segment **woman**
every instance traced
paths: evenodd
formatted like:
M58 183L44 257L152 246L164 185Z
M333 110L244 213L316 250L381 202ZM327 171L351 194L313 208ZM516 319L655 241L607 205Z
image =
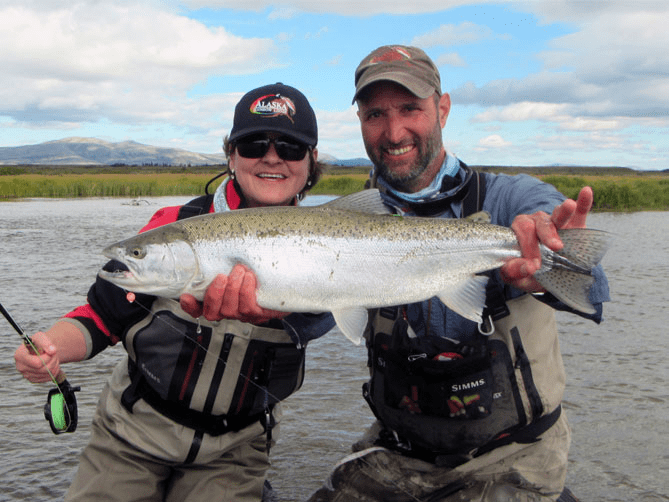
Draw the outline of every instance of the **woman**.
M16 367L30 382L49 382L48 370L58 375L60 364L91 358L107 347L121 341L129 354L117 366L103 391L92 423L91 438L81 457L78 471L65 499L69 501L151 500L162 501L261 501L270 447L276 441L281 401L301 386L304 369L304 349L307 342L326 333L334 324L328 315L288 314L263 310L255 304L253 274L237 265L228 277L219 276L209 288L216 292L227 288L226 305L205 300L203 306L186 294L178 301L138 294L131 303L123 290L98 278L88 293L88 303L71 311L46 332L33 335L33 341L42 352L41 359L22 346L15 353ZM252 90L236 105L232 131L225 141L229 176L215 191L181 206L160 209L142 231L198 214L250 207L297 204L323 173L317 162L317 126L314 112L301 91L277 83ZM104 267L118 268L121 264L112 261Z

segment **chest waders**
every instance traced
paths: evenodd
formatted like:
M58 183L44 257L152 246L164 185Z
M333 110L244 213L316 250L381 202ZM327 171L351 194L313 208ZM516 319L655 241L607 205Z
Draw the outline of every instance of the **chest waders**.
M142 399L159 413L179 424L195 430L200 436L205 433L214 436L237 431L256 423L261 423L267 435L267 450L271 442L271 431L275 424L272 412L274 405L299 389L303 382L305 348L296 346L279 322L258 326L233 320L210 322L203 319L195 320L180 309L177 301L157 297L146 316L133 324L128 330L124 339L125 348L128 354L128 373L132 383L123 391L121 403L130 413L137 401ZM193 200L180 210L179 219L209 212L213 195L207 195ZM197 450L188 455L192 460L197 454Z
M383 446L441 465L455 466L507 443L532 443L557 421L561 412L560 404L565 385L565 374L559 349L554 311L528 294L506 302L503 291L491 286L487 295L486 322L470 342L460 342L440 337L416 337L406 320L404 307L371 310L367 341L371 379L363 387L363 394L375 415L385 427L378 442ZM480 211L485 197L485 176L474 171L466 181L466 190L461 190L462 218Z
M368 347L371 378L365 385L363 393L373 411L386 430L381 436L381 445L437 464L454 466L510 442L531 443L557 421L560 415L560 404L565 385L565 375L557 341L557 332L553 310L528 294L507 302L508 315L493 322L494 330L490 335L479 334L473 342L459 343L444 338L411 336L401 308L379 310L373 313Z

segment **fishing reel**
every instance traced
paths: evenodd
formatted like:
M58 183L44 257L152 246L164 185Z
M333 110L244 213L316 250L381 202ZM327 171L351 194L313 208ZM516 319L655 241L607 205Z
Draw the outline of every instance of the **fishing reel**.
M50 426L54 434L70 433L75 431L78 423L78 413L75 392L80 391L80 386L72 387L66 378L62 370L58 375L54 376L50 373L51 379L58 386L50 390L44 409L44 415ZM40 352L30 339L16 322L0 302L0 312L22 338L26 346L36 354Z
M47 402L44 407L44 415L49 424L51 429L54 434L71 433L76 430L78 423L78 411L75 393L81 390L80 386L72 387L65 378L58 386L50 390L47 397Z

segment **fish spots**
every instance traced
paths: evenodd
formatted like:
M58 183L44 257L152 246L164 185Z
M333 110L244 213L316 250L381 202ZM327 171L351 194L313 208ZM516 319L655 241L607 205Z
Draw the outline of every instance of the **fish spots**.
M263 230L257 230L256 232L256 236L260 239L269 239L279 237L285 235L278 229L265 229Z

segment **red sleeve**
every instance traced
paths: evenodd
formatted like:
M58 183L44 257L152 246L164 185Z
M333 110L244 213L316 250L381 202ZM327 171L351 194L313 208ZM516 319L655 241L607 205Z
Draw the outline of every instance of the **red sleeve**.
M98 278L89 291L87 304L76 308L63 317L76 319L83 324L87 330L93 345L92 355L96 354L107 346L117 344L126 326L149 309L153 298L148 295L138 295L136 301L131 304L127 301L125 292L112 284ZM181 205L158 209L148 223L141 229L140 233L177 221ZM208 212L213 212L213 203Z
M121 339L114 331L121 328L120 324L110 329L110 324L116 324L117 317L123 319L129 316L136 307L120 300L126 296L119 288L106 284L101 288L98 279L91 288L88 297L89 302L74 309L63 317L75 319L82 323L87 330L93 345L93 356L107 346L116 344ZM179 213L180 206L160 208L145 226L141 229L139 233L176 221ZM90 303L93 302L100 311L99 313ZM113 306L108 308L107 302Z
M100 336L102 335L107 338L110 345L114 345L120 341L119 337L111 334L98 314L88 304L75 308L76 309L62 317L76 319L83 323L86 325L92 338L105 339ZM85 318L93 322L94 328L88 323L84 322Z
M140 233L177 221L179 211L182 206L173 206L159 209L152 217L148 223L140 230Z

